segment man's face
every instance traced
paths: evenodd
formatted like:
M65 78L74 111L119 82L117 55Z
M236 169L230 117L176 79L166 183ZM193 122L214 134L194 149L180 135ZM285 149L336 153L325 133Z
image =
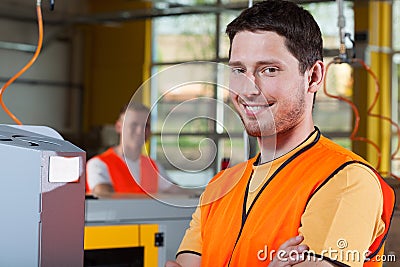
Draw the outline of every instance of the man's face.
M145 142L149 136L150 132L150 123L148 119L148 112L144 111L136 111L128 110L125 112L125 116L121 116L120 121L124 120L123 121L123 126L120 133L122 133L121 140L125 149L141 149Z
M230 80L231 99L241 118L249 134L256 137L269 136L279 133L287 132L305 120L307 116L311 116L311 112L306 112L312 105L312 95L307 93L308 85L307 70L304 75L299 72L299 62L287 49L284 43L285 38L273 32L254 32L244 31L236 34L232 42L230 59L229 64L232 69Z

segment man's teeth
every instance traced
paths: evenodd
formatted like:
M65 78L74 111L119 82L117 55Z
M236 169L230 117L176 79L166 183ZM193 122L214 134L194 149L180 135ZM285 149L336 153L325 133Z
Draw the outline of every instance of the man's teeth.
M246 106L246 110L247 109L251 111L257 111L268 107L271 105L267 105L263 106Z

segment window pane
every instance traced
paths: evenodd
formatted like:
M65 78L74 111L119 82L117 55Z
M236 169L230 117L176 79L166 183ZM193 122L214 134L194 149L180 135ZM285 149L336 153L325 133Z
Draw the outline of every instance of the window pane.
M221 0L222 4L237 3L242 3L246 6L248 5L249 1L247 0Z
M222 132L227 132L228 134L239 133L243 133L245 130L242 122L233 105L230 100L227 103L225 99L224 103L226 103L224 107L223 114L223 120L224 131Z
M167 133L202 133L213 132L215 121L215 101L211 101L211 99L195 98L185 103L172 101L164 102L159 102L156 107L158 116L157 124L155 128L156 132Z
M216 23L214 14L201 14L199 15L185 15L169 17L161 17L153 20L153 62L177 62L197 60L209 60L215 58L215 25Z
M248 146L248 144L244 143L248 141L246 140L245 142L245 138L246 137L242 136L241 137L231 138L224 138L220 139L219 146L218 157L218 161L220 164L223 158L228 158L230 161L230 166L236 165L237 164L246 160L248 156L248 151L246 151ZM222 169L221 168L221 163L218 167L218 170Z
M323 86L317 94L315 106L313 114L315 123L323 132L349 132L353 130L352 119L352 109L347 103L330 97L324 93L324 89ZM329 67L326 78L327 93L335 96L338 95L351 99L352 95L353 82L352 79L352 67L347 64L334 64ZM324 59L327 64L333 59L331 58Z
M170 67L154 67L151 81L152 99L152 103L155 104L152 113L152 130L155 132L168 132L177 133L181 131L186 132L207 132L214 131L216 104L215 98L216 86L216 66L211 64L205 64L197 63L195 64L183 64Z
M240 12L238 11L234 11L230 12L222 13L220 17L221 19L220 24L220 28L219 33L220 33L219 54L220 58L228 58L229 54L229 39L227 35L225 34L226 26L236 17L237 17Z
M170 178L179 185L191 187L205 186L209 181L221 167L222 158L229 158L231 166L244 161L247 156L246 145L243 137L231 138L222 138L217 141L213 140L210 136L201 136L185 135L183 134L177 137L175 136L161 136L154 137L157 146L157 160L165 169ZM218 152L217 146L218 143Z
M165 8L166 7L174 6L179 5L199 5L212 4L216 3L216 0L163 0L161 1L154 1L155 4ZM169 6L166 6L167 5Z
M395 176L400 177L400 154L398 151L395 156L391 163L392 163L392 171ZM398 140L399 142L397 134L395 134L392 139L392 151L394 152L397 148Z
M351 150L352 148L352 143L350 139L351 138L332 138L332 140L343 147L348 149Z
M303 5L314 17L321 29L324 45L324 49L339 49L340 42L339 33L339 29L337 25L338 17L338 6L336 2L326 2L322 3L315 3L307 4ZM345 32L351 33L351 38L354 39L354 18L353 3L350 1L344 1L343 8L343 12L345 19ZM349 48L353 45L346 39L346 44Z
M197 62L166 66L155 66L150 80L152 93L152 123L151 156L157 159L169 172L175 182L187 186L203 185L219 170L222 157L228 157L235 163L242 161L246 158L244 136L243 137L244 127L239 117L229 101L229 94L228 85L230 70L226 65L207 62Z
M319 127L322 132L349 132L353 129L351 124L351 120L352 116L350 106L343 102L336 100L323 100L321 101L317 101L314 108L314 119L315 125Z
M214 169L213 165L216 155L216 145L209 137L205 136L182 135L164 136L160 136L154 137L157 149L157 160L166 170L171 179L177 183L184 186L204 186L214 174Z
M392 6L393 14L393 30L392 28L393 36L393 46L394 50L400 50L400 1L393 1L393 8Z
M161 66L156 66L152 68L152 76L151 81L152 95L153 99L175 99L186 100L195 97L205 96L212 97L214 94L214 90L206 85L217 82L217 77L216 64L212 63L206 63L196 62L194 63L188 63L175 65ZM187 90L187 85L193 86L192 90Z

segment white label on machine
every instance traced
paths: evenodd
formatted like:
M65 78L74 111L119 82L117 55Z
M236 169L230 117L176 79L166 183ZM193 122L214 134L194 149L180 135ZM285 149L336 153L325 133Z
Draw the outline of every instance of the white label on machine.
M51 156L49 164L49 182L77 182L79 179L79 165L79 161L80 157L67 157L55 156Z

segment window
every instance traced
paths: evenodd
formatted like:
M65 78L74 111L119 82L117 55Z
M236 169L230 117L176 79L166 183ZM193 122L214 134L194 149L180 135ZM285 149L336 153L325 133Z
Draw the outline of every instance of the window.
M225 62L228 55L229 42L224 34L225 26L238 12L227 11L222 13L199 14L157 18L153 20L153 57L151 95L152 103L157 103L152 111L152 126L153 136L151 142L151 155L159 161L166 169L171 179L180 184L189 187L205 185L214 174L220 170L220 163L223 158L229 158L233 164L245 160L247 146L245 142L244 130L240 120L228 103L228 91L225 87L220 85L225 83L218 74L223 66L215 62ZM175 65L183 62L193 62L180 65Z
M353 128L352 121L352 111L350 106L346 103L330 97L324 93L323 86L317 94L315 106L313 115L315 124L327 136L348 149L351 149L351 140L348 138ZM327 2L325 3L314 3L303 5L314 17L320 26L322 34L325 53L330 55L323 58L326 65L333 60L333 56L338 56L340 42L339 33L339 29L337 23L339 13L337 3L333 2ZM353 91L352 74L352 67L347 64L335 64L330 66L326 78L327 92L332 95L339 95L351 99ZM344 2L345 30L354 39L354 20L353 3L349 2ZM352 48L350 41L346 40L346 47Z

